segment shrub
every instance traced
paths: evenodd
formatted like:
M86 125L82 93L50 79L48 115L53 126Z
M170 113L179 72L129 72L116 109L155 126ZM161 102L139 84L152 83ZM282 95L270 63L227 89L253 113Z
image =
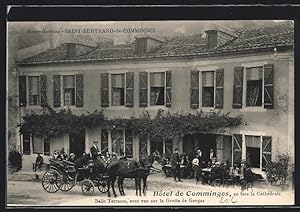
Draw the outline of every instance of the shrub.
M266 167L267 179L272 185L280 185L285 184L288 176L289 158L289 156L285 154L281 154L276 156L276 160L274 162L270 162Z
M15 171L19 171L22 167L22 157L21 153L15 150L13 150L9 152L8 159L10 167L14 169Z

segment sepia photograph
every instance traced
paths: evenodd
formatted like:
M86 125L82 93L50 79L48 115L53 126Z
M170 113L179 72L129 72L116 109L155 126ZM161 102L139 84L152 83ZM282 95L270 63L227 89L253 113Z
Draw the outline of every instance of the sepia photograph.
M231 206L284 205L291 206L295 204L295 185L294 36L294 22L290 20L225 20L161 21L118 21L24 22L7 21L7 188L6 195L7 207L72 206L114 207L157 206Z

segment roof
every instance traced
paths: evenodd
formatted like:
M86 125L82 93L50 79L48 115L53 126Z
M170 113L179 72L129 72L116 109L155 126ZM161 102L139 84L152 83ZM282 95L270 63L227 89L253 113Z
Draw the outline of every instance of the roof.
M164 57L179 56L179 57L190 56L213 55L230 53L238 54L241 52L257 50L273 49L275 47L289 47L294 45L294 26L289 22L284 22L270 25L244 29L234 30L234 32L237 36L233 37L222 45L212 49L207 49L205 45L206 39L200 34L191 34L174 36L165 40L159 47L145 55L139 55L135 54L135 43L133 42L123 45L108 47L95 47L85 54L71 58L67 58L63 50L65 44L63 44L54 49L50 49L42 53L19 62L19 64L37 64L63 62L88 61L116 60L160 57Z

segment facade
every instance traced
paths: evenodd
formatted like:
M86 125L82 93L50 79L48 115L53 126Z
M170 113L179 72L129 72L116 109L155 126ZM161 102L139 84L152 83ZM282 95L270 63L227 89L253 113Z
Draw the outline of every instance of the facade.
M269 26L239 30L217 28L209 29L205 32L205 37L200 34L180 36L164 39L149 37L137 37L134 42L124 45L104 47L91 47L74 43L66 43L19 62L18 67L19 108L21 116L32 111L39 113L46 104L57 110L68 107L76 115L103 109L105 116L129 118L133 115L139 115L146 111L153 117L159 109L173 113L181 111L194 114L198 111L208 112L212 110L220 110L225 113L229 112L233 115L242 115L246 124L230 129L229 133L219 134L213 133L189 135L170 140L142 138L125 129L106 130L99 127L88 129L78 135L65 135L44 140L25 133L17 138L17 145L24 154L23 158L33 162L36 152L42 152L46 158L56 150L64 148L67 153L73 152L77 155L88 152L94 139L99 141L99 148L104 154L106 151L120 153L126 152L127 157L136 159L157 150L163 154L171 154L175 146L180 148L180 152L191 152L198 148L202 150L204 157L208 159L210 149L214 149L216 160L227 161L232 164L243 159L248 159L252 167L261 170L280 153L287 153L294 161L294 56L293 52L294 38L293 26L289 23L282 23Z

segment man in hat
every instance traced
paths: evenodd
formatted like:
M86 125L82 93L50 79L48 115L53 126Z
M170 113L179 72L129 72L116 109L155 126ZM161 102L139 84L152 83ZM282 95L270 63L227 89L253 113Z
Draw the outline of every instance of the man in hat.
M173 152L170 159L171 167L172 171L175 182L177 182L177 179L175 178L178 178L178 181L181 182L182 182L180 175L180 163L179 150L180 149L176 148L174 150L174 154Z
M98 143L97 139L96 141L95 139L93 142L93 145L90 149L91 156L93 160L96 160L99 152Z
M74 153L70 153L70 155L68 161L74 163L75 163L75 154Z
M41 167L43 163L43 158L40 153L38 153L35 163L35 172L38 167L39 172L40 170L41 172Z

